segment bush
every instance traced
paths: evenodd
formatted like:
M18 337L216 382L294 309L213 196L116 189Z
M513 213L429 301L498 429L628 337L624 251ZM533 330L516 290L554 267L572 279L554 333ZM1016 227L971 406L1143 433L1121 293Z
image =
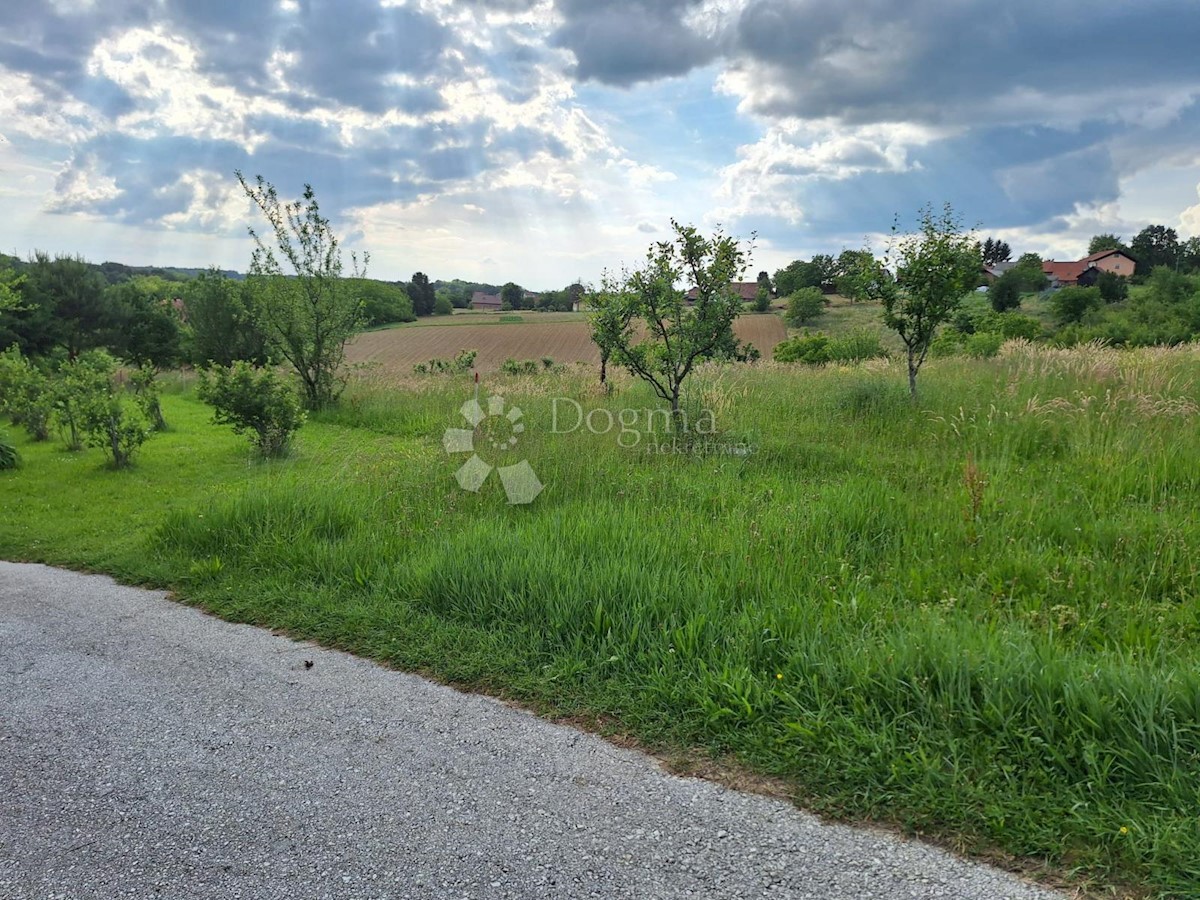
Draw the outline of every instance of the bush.
M150 436L150 430L140 414L135 414L125 405L121 395L111 389L103 394L91 397L82 411L82 422L88 446L103 450L113 468L120 469L128 467L131 463L133 455Z
M105 401L112 392L111 379L117 365L116 360L105 351L90 351L62 365L53 380L51 389L54 420L66 447L70 451L82 450L85 442L85 416L88 409Z
M1022 273L1010 270L999 277L990 287L988 293L988 298L993 310L999 314L1020 307L1021 301Z
M263 457L278 457L286 454L293 434L303 424L304 418L299 398L291 386L273 370L254 367L244 362L235 362L231 367L214 367L201 373L197 394L202 401L214 407L214 423L231 425L236 434L249 433L253 444Z
M414 373L422 375L429 374L464 373L470 371L474 365L478 350L460 350L458 354L451 360L436 358L430 360L426 363L421 363L414 365Z
M1057 290L1051 297L1049 303L1052 312L1057 322L1061 325L1082 321L1085 314L1101 305L1100 291L1094 287L1067 286Z
M501 364L500 371L505 374L511 375L528 374L537 373L539 365L537 361L533 360L516 360L512 358L508 358Z
M0 410L9 416L13 424L24 427L34 441L44 441L49 437L53 407L53 398L49 378L13 346L0 355Z
M19 457L15 447L9 441L6 435L0 432L0 470L13 469L19 465Z
M452 315L454 307L450 299L444 295L436 297L433 309L433 315Z
M979 332L967 337L963 345L965 351L968 356L976 358L990 358L996 356L1004 341L1004 337L1000 334L989 332Z
M1102 300L1106 303L1115 303L1125 301L1128 296L1128 284L1125 278L1109 271L1104 271L1098 276L1096 284Z
M157 380L157 371L153 366L143 365L133 371L130 376L130 384L138 404L154 431L166 431L168 427L161 409L161 386Z
M824 313L828 302L819 289L814 287L807 287L794 292L788 299L785 317L789 325L796 327L809 323Z
M865 331L854 331L844 336L831 339L828 346L828 352L830 361L842 363L855 362L867 359L880 358L887 356L878 335Z
M822 364L830 361L830 341L828 337L822 334L811 334L807 332L803 335L786 340L776 346L773 355L776 361L785 363L798 362L809 364Z

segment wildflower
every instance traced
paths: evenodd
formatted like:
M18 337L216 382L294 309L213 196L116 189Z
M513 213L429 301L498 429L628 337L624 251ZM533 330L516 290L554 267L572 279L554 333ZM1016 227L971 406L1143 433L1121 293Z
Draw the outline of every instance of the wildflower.
M782 673L777 673L776 676L777 680L782 680L783 676Z
M1129 833L1129 829L1125 826L1121 826L1118 832L1122 835L1125 835Z

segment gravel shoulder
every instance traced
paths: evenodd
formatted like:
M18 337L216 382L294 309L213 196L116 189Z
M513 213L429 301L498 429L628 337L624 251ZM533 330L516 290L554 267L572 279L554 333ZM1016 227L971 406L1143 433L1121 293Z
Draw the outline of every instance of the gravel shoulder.
M6 898L543 898L962 898L1030 900L1063 896L932 847L873 830L826 824L779 801L665 773L654 759L484 697L469 695L356 658L207 616L155 592L119 586L108 578L0 561L0 897Z

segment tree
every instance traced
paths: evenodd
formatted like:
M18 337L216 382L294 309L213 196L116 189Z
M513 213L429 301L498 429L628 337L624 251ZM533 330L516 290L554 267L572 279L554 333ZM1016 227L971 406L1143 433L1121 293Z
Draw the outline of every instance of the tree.
M1160 225L1149 225L1134 237L1130 245L1130 252L1139 264L1140 271L1149 272L1160 266L1174 267L1178 264L1180 247L1175 229Z
M9 312L14 312L22 307L22 298L20 292L20 288L25 279L23 275L18 275L14 269L4 265L0 270L0 315Z
M524 304L524 289L520 286L510 281L503 286L500 293L501 301L501 308L509 310L518 310L522 308Z
M259 174L251 185L238 170L237 177L246 194L254 201L269 222L276 248L269 247L251 227L249 231L256 244L251 265L252 309L256 321L281 359L291 364L302 382L306 407L316 410L334 403L344 385L345 344L361 325L361 304L342 280L341 248L328 219L321 214L311 185L305 184L302 200L281 203L274 187ZM285 276L277 251L293 272ZM356 277L361 277L357 257L351 254Z
M1031 252L1027 252L1020 257L1014 267L1008 271L1017 273L1015 277L1019 282L1020 290L1024 292L1036 292L1045 289L1048 280L1042 268L1043 262L1038 254Z
M114 334L109 346L120 357L138 366L149 365L162 369L176 366L181 356L181 341L180 320L172 302L180 286L154 276L134 278L108 288L106 292L112 305L115 323Z
M916 399L918 373L928 355L931 343L939 326L949 320L961 304L963 296L975 286L981 264L980 248L973 231L964 231L960 220L948 202L939 215L929 205L919 211L919 229L913 233L897 237L898 226L893 226L893 238L884 257L884 271L895 266L896 280L881 276L870 283L869 291L883 302L885 324L897 332L906 349L909 388L912 399Z
M366 279L346 279L348 287L361 303L364 325L370 327L394 323L415 321L416 317L411 300L405 289L398 284Z
M1194 272L1200 270L1200 236L1194 236L1181 244L1180 249L1180 266L1185 270Z
M1088 255L1110 250L1119 250L1124 252L1128 252L1128 248L1117 235L1110 233L1102 233L1092 237L1088 246Z
M775 272L774 281L777 292L781 295L790 295L804 287L819 287L819 278L815 268L811 263L797 259Z
M451 315L454 308L449 298L445 296L436 297L433 311L434 315Z
M406 289L413 306L413 311L416 316L427 316L433 314L436 301L436 291L433 287L427 275L419 271L414 273Z
M726 352L732 335L732 324L742 310L742 298L730 285L745 273L747 255L738 241L718 231L711 239L703 237L695 228L672 221L674 239L653 244L642 267L616 278L606 273L600 290L593 296L593 338L603 354L649 384L652 390L670 406L673 425L677 431L688 427L680 405L681 386L701 360ZM695 289L695 303L690 308L677 284L685 281ZM638 321L645 321L645 332L639 330Z
M988 237L983 243L981 249L982 260L983 264L989 266L1010 260L1011 256L1011 248L1005 241Z
M994 311L999 312L1005 312L1019 307L1021 302L1022 274L1014 269L1010 269L995 280L988 290L988 299Z
M826 298L817 287L807 287L799 290L791 295L788 299L785 317L789 325L799 327L809 323L824 313L827 303Z
M116 319L111 301L105 296L105 280L80 257L59 256L52 259L48 254L37 251L25 271L26 280L21 288L28 311L15 318L26 327L17 326L18 342L30 353L44 353L57 346L65 350L71 360L86 350L105 346L111 338Z
M228 278L215 267L202 273L182 287L181 292L187 327L191 337L190 357L194 364L202 366L210 363L227 366L236 360L246 360L259 365L265 364L269 357L267 338L255 319L250 304L251 286Z
M880 279L880 265L870 250L845 250L838 256L836 288L839 294L855 302L864 301L875 296L875 286Z
M1128 298L1128 285L1125 278L1111 271L1103 271L1098 275L1096 283L1101 299L1106 303L1115 303L1123 301Z
M1068 286L1055 291L1050 299L1050 308L1058 324L1063 325L1080 322L1086 313L1101 306L1100 291L1094 287Z

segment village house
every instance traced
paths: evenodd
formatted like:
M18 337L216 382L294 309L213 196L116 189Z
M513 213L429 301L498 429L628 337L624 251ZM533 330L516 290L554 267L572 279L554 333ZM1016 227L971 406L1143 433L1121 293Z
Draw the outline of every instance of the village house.
M1078 285L1089 286L1095 284L1096 280L1102 272L1110 272L1123 277L1132 277L1136 269L1136 261L1122 250L1102 250L1076 261L1062 262L1048 260L1042 263L1042 271L1050 281L1050 287L1058 287Z

